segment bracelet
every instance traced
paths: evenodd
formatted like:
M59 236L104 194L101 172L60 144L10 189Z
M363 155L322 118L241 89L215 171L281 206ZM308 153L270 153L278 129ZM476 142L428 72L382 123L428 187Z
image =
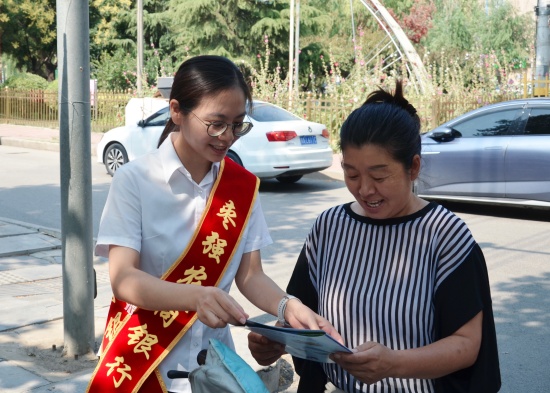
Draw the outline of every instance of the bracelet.
M283 297L279 303L278 308L278 323L282 325L282 326L289 325L286 320L285 317L285 313L288 301L292 299L295 299L301 302L297 297L288 294L284 296Z

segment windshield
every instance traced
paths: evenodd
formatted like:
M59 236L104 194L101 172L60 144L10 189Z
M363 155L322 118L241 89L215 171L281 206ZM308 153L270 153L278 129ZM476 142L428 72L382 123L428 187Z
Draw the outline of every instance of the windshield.
M257 121L262 122L290 121L301 120L301 118L276 106L266 103L254 103L252 112L250 116Z

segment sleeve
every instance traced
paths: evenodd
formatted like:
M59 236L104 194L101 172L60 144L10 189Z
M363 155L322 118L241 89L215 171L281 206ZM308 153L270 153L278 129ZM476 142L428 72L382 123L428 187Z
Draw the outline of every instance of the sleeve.
M95 247L95 254L98 256L108 257L109 245L117 245L132 248L140 252L141 248L141 200L139 187L133 181L129 171L125 167L121 167L115 174L112 180L107 199L102 213L96 246Z
M482 334L482 340L477 360L472 366L435 380L436 392L447 392L488 393L499 392L501 381L496 336L488 274L484 257L479 245L475 244L466 258L442 283L436 291L434 303L435 307L434 322L435 341L452 334L481 311L483 311Z
M287 293L297 297L307 306L318 313L318 296L312 284L309 273L308 263L304 246L302 249L287 287ZM327 378L322 367L319 363L293 357L293 361L295 370L300 377L297 393L323 393L327 382Z
M257 196L253 206L247 226L248 226L245 240L244 253L246 253L258 250L272 243L272 239L270 236L268 228L262 208L259 194Z

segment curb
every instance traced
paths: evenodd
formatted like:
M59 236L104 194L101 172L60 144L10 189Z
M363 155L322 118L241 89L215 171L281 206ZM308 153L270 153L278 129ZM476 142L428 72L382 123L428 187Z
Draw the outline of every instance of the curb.
M27 139L12 137L0 136L0 145L25 148L37 150L41 150L59 152L60 150L60 146L59 142L50 142L41 140ZM94 156L96 155L96 146L92 144L91 149L91 155Z

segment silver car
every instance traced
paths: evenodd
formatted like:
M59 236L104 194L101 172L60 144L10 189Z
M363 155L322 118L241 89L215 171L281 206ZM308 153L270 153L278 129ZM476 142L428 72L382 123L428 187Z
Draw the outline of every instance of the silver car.
M542 98L527 99L508 101L482 107L454 119L422 135L422 166L421 173L416 185L418 195L427 199L435 199L481 203L511 205L550 209L550 99Z

